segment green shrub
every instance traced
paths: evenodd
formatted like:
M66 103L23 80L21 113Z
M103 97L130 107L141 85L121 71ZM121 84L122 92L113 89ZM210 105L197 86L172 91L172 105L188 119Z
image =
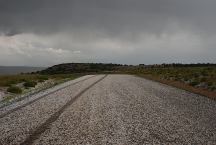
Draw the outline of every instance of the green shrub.
M207 71L203 71L200 73L204 76L208 76L208 72Z
M188 81L189 79L188 78L184 78L184 81Z
M40 76L39 79L39 81L44 81L49 79L48 76Z
M212 91L216 90L216 86L213 86L210 88L211 90Z
M182 79L178 77L175 77L174 80L176 81L180 81Z
M17 94L21 94L22 93L22 89L18 87L14 86L12 86L8 88L7 91L11 93Z
M208 82L207 86L208 85L209 86L213 86L213 82Z
M194 81L193 81L189 84L192 86L197 86L199 83L200 82Z
M202 77L200 81L202 82L206 82L207 80L207 78L206 77Z
M27 81L29 82L25 82L24 85L26 88L31 87L35 87L37 84L37 82L33 81Z
M198 78L199 76L199 74L197 73L193 75L195 76L193 77Z
M46 81L41 79L37 81L41 83L44 82Z
M20 80L20 81L25 82L26 82L28 81L24 78L23 78L21 79Z

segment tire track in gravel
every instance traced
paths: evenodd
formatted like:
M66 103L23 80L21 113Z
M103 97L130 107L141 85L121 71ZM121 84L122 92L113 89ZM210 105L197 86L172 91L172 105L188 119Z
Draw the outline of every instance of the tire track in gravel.
M79 81L74 83L58 89L54 91L48 93L37 98L22 105L8 111L0 115L0 119L3 118L8 115L14 112L27 106L32 104L37 101L38 101L43 98L49 96L49 95L59 91L61 90L77 84L81 82L85 81L94 77L96 77L96 75L91 77L90 77Z
M55 113L49 118L41 125L36 128L34 132L33 130L32 134L31 132L30 135L25 139L26 140L19 145L29 145L33 144L34 141L39 138L41 134L45 132L50 126L53 122L55 122L64 111L71 105L83 94L98 83L107 77L109 75L106 75L104 76L86 88L79 93L73 98L69 101Z

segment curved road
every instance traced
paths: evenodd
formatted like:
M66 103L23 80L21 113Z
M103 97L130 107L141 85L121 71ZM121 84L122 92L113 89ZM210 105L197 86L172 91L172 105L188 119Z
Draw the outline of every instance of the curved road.
M167 144L173 145L178 144L194 144L199 145L207 144L212 145L216 144L216 102L204 97L152 81L129 75L98 75L94 76L86 76L70 82L55 90L47 92L45 95L26 99L0 109L0 145L20 144L27 145L31 144L40 145L48 144L67 145L79 144L88 145L100 145L105 144L116 145Z

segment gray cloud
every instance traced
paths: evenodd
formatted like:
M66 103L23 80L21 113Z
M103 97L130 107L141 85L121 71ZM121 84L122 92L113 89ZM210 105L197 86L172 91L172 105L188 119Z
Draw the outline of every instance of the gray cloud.
M215 0L124 0L55 0L21 0L17 1L11 0L0 0L0 49L5 51L0 56L1 65L52 65L56 63L77 61L82 62L103 62L126 63L134 64L143 63L184 62L182 63L199 62L216 62L215 55L216 57L216 28L216 11L214 7L216 4ZM52 58L46 57L47 50L52 51ZM12 58L8 59L9 53Z

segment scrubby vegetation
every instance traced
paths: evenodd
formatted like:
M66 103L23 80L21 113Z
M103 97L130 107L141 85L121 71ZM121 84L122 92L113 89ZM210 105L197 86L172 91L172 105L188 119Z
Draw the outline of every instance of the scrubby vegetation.
M21 94L22 93L22 89L16 86L10 86L7 90L8 92L16 94Z
M27 82L27 84L34 82L41 82L45 81L49 79L55 79L57 80L69 78L70 79L75 78L80 75L78 74L60 74L50 75L34 74L21 74L17 75L14 75L0 76L0 87L9 87L9 86L21 83L23 83Z
M35 87L37 84L37 82L33 81L27 81L29 82L25 82L24 85L26 88L31 87Z
M193 64L194 65L155 65L147 66L143 65L132 68L126 68L124 71L128 73L133 74L164 83L170 85L200 94L211 98L216 99L216 66L212 64L208 65L199 64L197 66Z
M19 75L14 75L0 76L0 87L2 87L7 88L7 92L13 93L16 94L21 94L23 91L24 89L26 92L26 89L33 88L39 83L42 83L48 80L51 80L51 82L54 82L50 84L57 84L63 82L67 80L70 80L75 78L81 75L77 74L55 74L51 75L35 74L17 74Z
M8 102L14 98L15 97L11 95L9 96L4 97L3 101L4 99L4 102Z
M140 68L136 69L135 73L146 75L154 76L165 80L178 81L196 87L204 88L210 90L214 90L214 89L216 85L216 67L163 67L165 68L158 67L159 68L155 67L151 68Z
M30 81L38 81L40 79L41 75L35 74L34 75L30 74L20 74L16 75L8 75L0 76L0 86L4 86L5 87L20 83Z

